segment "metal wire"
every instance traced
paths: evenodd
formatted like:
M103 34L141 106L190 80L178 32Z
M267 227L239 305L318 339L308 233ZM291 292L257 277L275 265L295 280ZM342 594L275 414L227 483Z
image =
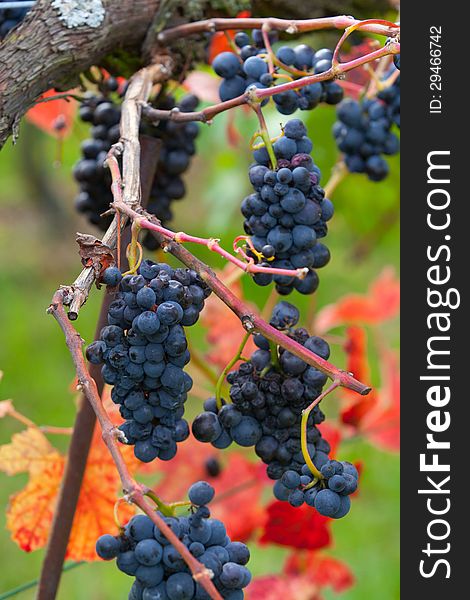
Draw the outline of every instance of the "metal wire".
M0 11L3 10L19 8L27 8L31 7L35 4L35 0L15 0L17 1L13 1L0 3Z

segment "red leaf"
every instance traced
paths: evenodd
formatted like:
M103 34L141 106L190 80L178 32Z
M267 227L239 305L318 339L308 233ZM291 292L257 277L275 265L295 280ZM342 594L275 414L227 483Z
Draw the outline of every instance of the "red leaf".
M357 45L353 45L348 53L341 52L341 62L348 62L356 58L363 56L376 49L375 45L375 41L370 38L366 38L364 41ZM364 68L356 68L347 73L347 80L361 86L366 85L370 80L370 73Z
M400 374L398 360L396 354L390 350L379 348L381 371L381 387L373 390L366 396L358 396L343 392L347 402L341 412L341 421L345 424L353 427L356 433L361 434L380 447L394 451L399 450L400 440ZM349 340L347 345L354 356L349 358L348 367L359 379L368 380L364 375L367 351L366 340L358 328L350 328L348 332ZM353 364L358 365L357 371L352 368Z
M287 577L284 575L269 575L255 578L250 584L246 591L246 600L322 600L317 586L306 576L299 576Z
M345 425L349 425L357 429L359 429L366 415L373 409L377 402L374 392L372 392L367 396L362 397L341 411L341 420Z
M311 507L304 505L296 509L286 502L274 501L267 508L267 514L263 532L260 539L260 543L275 543L280 545L312 550L329 546L331 542L331 535L329 529L329 519L321 515Z
M189 486L197 480L206 480L208 476L205 466L206 461L210 458L215 457L220 460L221 452L210 445L197 442L194 437L190 436L187 440L178 444L178 451L175 458L171 461L167 462L161 461L154 461L148 464L141 464L139 471L148 474L157 473L162 476L157 485L158 490L158 494L164 501L168 502L184 500ZM211 484L213 480L208 480Z
M353 373L355 377L361 381L370 381L370 372L367 357L367 335L365 329L355 326L351 326L346 330L347 340L345 346L345 350L348 356L347 365L347 371Z
M235 115L232 110L228 115L227 122L227 126L226 131L228 144L233 147L239 147L243 137L240 133L236 127L235 122Z
M400 299L400 284L392 268L386 268L370 287L366 295L351 294L345 296L336 303L325 307L320 311L316 320L316 330L320 333L342 324L377 324L394 317L398 314Z
M303 576L308 578L320 588L329 586L337 593L343 592L353 586L355 580L353 574L347 565L341 561L321 554L321 553L309 551L300 553L298 552L292 553L288 558L284 566L284 573L290 577Z
M228 461L223 467L221 475L210 481L216 492L215 500L210 508L213 516L220 519L225 523L228 535L234 540L247 541L264 520L265 509L261 503L261 495L267 483L261 472L265 468L261 465L248 461L242 453L233 452L228 455Z
M368 412L363 419L361 430L371 441L380 447L393 451L398 451L400 447L400 376L398 360L397 356L391 351L383 351L382 362L384 367L383 380L383 384L380 390L378 401L374 410Z
M73 99L65 100L64 98L51 101L38 103L29 110L26 115L27 120L38 127L46 133L55 137L60 136L62 137L70 133L77 108L77 102ZM58 94L56 90L49 90L40 98L47 98Z

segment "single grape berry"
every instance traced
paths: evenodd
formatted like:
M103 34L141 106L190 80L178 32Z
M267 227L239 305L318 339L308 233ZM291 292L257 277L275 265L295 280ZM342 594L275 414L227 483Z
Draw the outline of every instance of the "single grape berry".
M201 506L208 504L213 498L215 493L213 487L208 483L203 481L199 481L191 486L188 492L188 496L191 502L196 505Z

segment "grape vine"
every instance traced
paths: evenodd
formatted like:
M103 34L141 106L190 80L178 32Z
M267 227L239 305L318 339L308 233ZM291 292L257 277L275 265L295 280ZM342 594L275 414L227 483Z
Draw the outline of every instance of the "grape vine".
M320 404L331 391L341 386L365 395L371 388L330 363L328 342L298 326L301 315L295 305L280 300L267 323L232 293L209 268L183 246L188 242L202 245L251 275L256 285L267 286L274 282L277 294L312 294L318 287L317 269L329 263L330 253L324 242L334 207L320 186L321 172L311 156L313 145L303 121L297 118L284 121L276 138L269 133L263 112L270 99L282 116L313 109L321 103L338 105L334 136L347 169L380 182L389 171L383 156L399 152L398 138L391 129L399 124L399 26L383 20L356 21L350 16L300 22L251 19L186 23L156 34L158 44L206 31L237 29L229 50L213 59L212 68L223 80L219 89L221 103L198 110L196 97L173 95L181 65L165 52L121 87L114 77L105 78L95 91L84 95L79 118L92 125L91 138L83 142L74 175L81 188L75 206L107 234L96 245L103 254L90 256L84 270L72 286L62 286L55 294L49 311L61 325L76 368L79 384L95 412L121 479L125 498L145 513L134 517L114 535L106 534L97 540L96 553L105 560L116 559L117 568L134 578L129 600L242 599L251 578L247 546L230 540L221 521L209 518L213 487L202 481L189 488L188 515L180 513L181 502L165 504L155 492L132 479L121 452L121 443L133 445L135 457L145 464L156 459L171 461L190 431L183 409L193 382L184 369L191 359L184 328L195 324L211 291L239 317L246 334L238 353L223 372L191 429L196 439L222 450L234 443L253 448L273 482L273 497L296 508L305 504L325 516L340 519L350 511L350 497L359 486L356 466L332 458L330 445L318 427L325 417ZM255 162L247 173L254 191L241 202L244 231L234 242L234 255L226 251L215 237L207 239L168 229L172 201L184 197L185 187L182 177L194 153L199 121L208 123L219 114L243 104L255 111L259 126L250 143ZM74 324L95 280L114 296L108 311L108 324L85 352L89 363L102 366L102 375L125 423L113 426L87 368ZM159 155L147 209L140 203L141 179L139 134L160 139ZM346 30L335 49L315 50L304 43L293 46L278 41L278 32L297 33L330 27ZM382 73L359 100L345 99L344 75L349 71L378 61ZM346 62L339 62L340 49L353 29L387 36L386 43ZM124 273L109 257L120 250L124 226L130 225L131 241L127 249L130 270ZM174 268L162 261L143 259L143 246L175 256L186 268ZM243 356L244 345L251 336L257 348L249 358ZM205 464L209 476L216 476L221 469L216 459Z

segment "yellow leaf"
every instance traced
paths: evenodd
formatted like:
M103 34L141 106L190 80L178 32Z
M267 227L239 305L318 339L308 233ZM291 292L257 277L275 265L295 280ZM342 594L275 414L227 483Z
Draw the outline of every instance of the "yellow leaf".
M32 475L35 475L42 471L46 465L57 462L59 454L50 443L41 431L33 427L29 428L12 436L12 443L0 446L0 469L9 475L27 471Z
M74 560L98 560L95 550L96 539L104 533L119 533L114 520L114 505L121 492L121 486L119 476L110 454L103 442L99 431L95 431L94 439L90 451L67 550L67 558ZM29 459L31 478L25 488L10 499L10 505L7 511L7 527L10 531L13 539L22 549L29 552L45 546L51 525L65 465L65 457L55 451L42 455L38 452L38 459L34 461L34 452ZM122 452L131 472L136 471L138 460L133 456L132 447L122 446ZM134 507L124 504L118 511L122 522L127 522L134 512ZM15 445L15 452L19 453L19 445L16 436L10 447ZM21 441L32 440L24 435ZM35 446L45 450L45 444ZM15 456L14 463L19 462L19 458Z
M9 506L7 510L7 527L12 534L12 538L25 552L30 552L42 547L46 544L55 506L56 499L60 484L64 466L64 458L57 453L55 457L55 461L48 464L39 472L34 475L23 490L11 497Z

